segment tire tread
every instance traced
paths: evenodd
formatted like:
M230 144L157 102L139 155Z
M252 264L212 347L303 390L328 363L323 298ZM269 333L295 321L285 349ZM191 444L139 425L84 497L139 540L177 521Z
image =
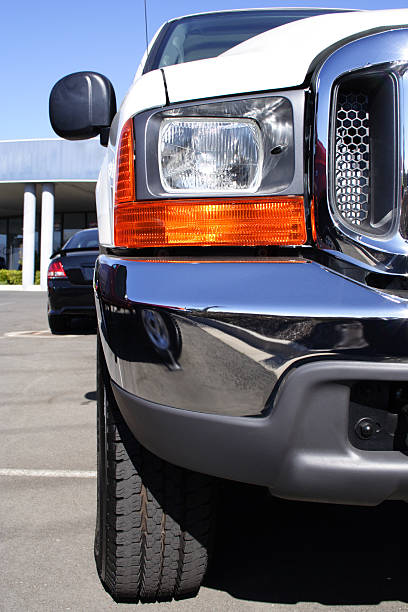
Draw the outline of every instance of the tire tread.
M129 431L116 405L110 385L105 382L106 438L106 496L105 543L104 576L99 566L99 572L105 587L116 601L138 601L142 602L169 601L173 598L179 599L195 595L198 591L207 568L209 546L213 523L214 487L212 478L173 465L157 457L141 446Z

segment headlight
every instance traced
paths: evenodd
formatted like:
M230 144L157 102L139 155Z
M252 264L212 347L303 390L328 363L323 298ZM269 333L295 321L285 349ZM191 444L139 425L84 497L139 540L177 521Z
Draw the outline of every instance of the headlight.
M159 163L161 182L167 192L204 192L232 192L255 193L259 187L262 174L263 152L260 129L253 119L220 119L216 118L200 119L164 119L161 126L159 138Z
M295 164L294 125L292 102L285 96L265 96L255 98L228 100L168 107L150 114L146 121L143 117L135 119L136 158L140 160L138 147L144 145L140 153L146 157L142 175L136 180L141 199L152 197L175 197L241 195L269 195L282 192L290 186L294 178ZM146 186L146 197L143 193L143 182Z

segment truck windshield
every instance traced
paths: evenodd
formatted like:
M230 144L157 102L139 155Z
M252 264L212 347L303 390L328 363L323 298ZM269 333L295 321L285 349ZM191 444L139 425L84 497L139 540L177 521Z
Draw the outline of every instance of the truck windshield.
M343 12L342 9L337 10L323 9L285 9L283 10L255 10L222 12L189 16L169 22L162 30L151 50L144 69L145 73L152 70L168 66L217 56L238 44L266 31L291 22L313 16L334 12Z

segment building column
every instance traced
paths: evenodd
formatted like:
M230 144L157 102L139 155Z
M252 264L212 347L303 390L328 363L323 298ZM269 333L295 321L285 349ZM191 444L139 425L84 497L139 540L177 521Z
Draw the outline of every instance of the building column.
M35 185L31 183L25 185L24 190L23 234L23 245L22 268L22 284L24 288L28 288L34 285L35 261L35 231L36 209L36 192Z
M49 260L53 250L54 213L54 184L50 183L47 183L42 186L41 230L41 243L40 266L40 271L41 289L47 289L47 273L49 264Z

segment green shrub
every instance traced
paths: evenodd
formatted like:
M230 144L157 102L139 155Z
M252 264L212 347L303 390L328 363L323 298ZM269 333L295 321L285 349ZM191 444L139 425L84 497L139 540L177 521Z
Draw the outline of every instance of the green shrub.
M0 284L18 285L22 285L22 270L12 270L2 269L0 272Z
M14 270L0 269L0 285L22 285L22 270ZM35 273L35 277L34 284L39 286L40 282L40 272L38 269Z

